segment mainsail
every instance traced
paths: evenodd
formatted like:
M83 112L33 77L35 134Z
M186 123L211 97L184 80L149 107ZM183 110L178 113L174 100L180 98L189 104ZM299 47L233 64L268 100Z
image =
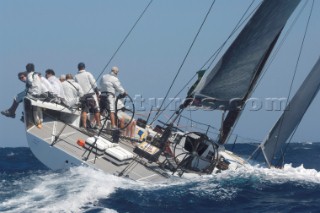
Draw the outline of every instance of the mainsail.
M250 20L216 65L211 72L204 76L194 91L193 95L196 104L200 102L202 106L209 107L213 109L218 109L228 110L229 112L223 124L222 131L218 142L224 144L230 132L240 114L244 104L251 94L254 87L270 54L278 39L281 32L290 16L301 1L299 0L264 0Z
M257 149L261 149L267 163L269 167L273 165L275 166L277 162L275 162L274 158L279 156L284 145L293 132L299 124L303 116L318 92L320 87L320 57L317 62L296 93L287 106L285 110L282 115L276 123L265 140Z

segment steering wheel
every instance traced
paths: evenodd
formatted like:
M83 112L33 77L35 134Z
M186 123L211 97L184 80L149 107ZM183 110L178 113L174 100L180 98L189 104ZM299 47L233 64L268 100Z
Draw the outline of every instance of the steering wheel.
M133 99L128 95L127 94L124 98L122 95L118 95L115 102L115 113L116 123L119 123L118 114L120 112L126 113L122 116L126 116L124 117L125 123L124 121L124 126L119 129L125 129L133 120L135 112L135 107ZM123 104L124 105L120 108L118 108L120 104L120 100Z
M203 151L203 144L204 142L200 140L207 140L207 136L201 133L197 132L189 132L184 135L186 141L182 146L178 143L175 144L173 152L175 157L174 156L174 160L179 168L181 168L185 170L195 170L201 161L204 161L208 163L208 166L207 166L200 171L200 172L204 172L214 164L217 162L218 157L218 153L216 149L215 148L214 155L209 159L205 157L201 156ZM190 134L194 134L198 136L199 136L199 138L192 141L187 141L188 139L188 135L192 135ZM201 137L205 138L201 139Z

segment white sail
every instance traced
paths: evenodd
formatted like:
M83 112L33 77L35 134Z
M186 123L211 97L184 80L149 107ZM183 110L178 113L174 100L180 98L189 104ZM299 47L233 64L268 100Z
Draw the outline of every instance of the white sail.
M262 151L268 165L268 166L275 165L274 158L280 154L281 149L293 132L297 127L314 98L318 92L320 87L320 57L317 62L309 74L306 78L303 83L286 108L282 115L271 130L268 136L264 141L259 147Z

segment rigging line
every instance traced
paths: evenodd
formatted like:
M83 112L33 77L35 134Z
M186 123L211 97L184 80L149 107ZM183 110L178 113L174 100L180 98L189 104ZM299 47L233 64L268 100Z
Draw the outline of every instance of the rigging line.
M195 124L199 124L204 126L208 126L213 129L216 130L217 130L219 129L212 126L201 122L195 121L185 116L181 115L181 117L191 121L195 123Z
M191 110L189 111L190 121L191 122L190 125L192 128L193 126L193 122ZM209 124L209 126L210 126L210 125Z
M222 50L222 49L226 44L228 41L240 27L244 24L246 20L248 20L251 16L259 7L262 3L261 1L259 5L255 6L257 7L243 20L242 20L245 16L255 1L256 0L252 0L251 4L249 6L236 25L232 31L229 36L224 42L216 51L209 59L206 63L207 64L211 59L211 63L208 65L207 69L209 69L212 65L213 63L217 58L219 54ZM203 68L205 65L204 63Z
M107 64L100 73L96 79L95 84L104 72L105 70L111 62L115 56L127 39L133 30L136 26L147 10L153 1L154 0L150 0L150 1L134 24L125 37L117 49L109 60ZM60 110L61 112L64 108ZM63 107L67 108L66 106ZM89 92L91 89L88 91Z
M259 142L261 143L263 141L256 139L242 136L238 134L233 134L231 135L236 135L240 138L244 140ZM219 131L219 129L213 126L207 124L192 120L193 122L193 123L209 127L214 130L217 131ZM190 119L191 121L191 119L185 116L181 115L180 117L181 117L189 121ZM205 130L198 127L194 126L193 128L201 130ZM218 134L215 132L209 131L209 133L214 134Z
M257 82L257 83L253 89L254 92L255 90L260 83L264 76L266 72L270 67L280 50L287 38L297 21L300 17L306 6L308 2L309 1L305 1L304 5L303 5L298 14L295 18L287 31L282 39L279 43L278 47L275 49L274 53L270 58L268 62L265 66L265 68L261 76ZM257 159L260 153L258 153L254 158L254 154L256 153L256 151L249 157L252 158ZM274 153L273 156L274 158ZM282 123L281 124L282 126Z
M209 129L205 129L198 127L192 127L191 129L190 127L190 132L194 132L194 130L201 130L201 132L206 132L206 135L210 136L208 135L213 135L218 136L219 133L214 132L210 131L206 131Z
M217 0L213 0L213 1L202 23L192 43L187 52L187 53L184 58L173 80L167 92L163 101L160 106L160 107L155 116L152 122L151 121L151 125L153 124L155 120L159 117L160 113L162 107L164 102L169 94L169 93L175 82L186 60L198 36L199 35L202 28L207 19L207 18L211 11L213 6L216 1Z
M215 51L215 52L205 63L199 70L202 70L205 66L212 58L212 57L216 56L212 61L208 67L207 69L209 69L209 68L215 60L218 54L219 54L226 43L231 37L239 28L251 15L258 7L261 3L256 7L246 19L242 21L242 20L247 13L251 7L255 0L252 0L251 4L249 6L243 15L240 19L235 27L225 42L220 46L218 50ZM170 105L181 93L187 86L197 74L196 72L192 77L182 88L174 97L164 108L163 111L165 111Z
M307 22L304 35L303 38L302 43L301 43L298 57L295 67L294 73L290 86L289 93L287 99L288 101L291 95L293 85L294 81L298 68L298 67L300 60L303 48L303 47L305 40L309 27L311 17L313 10L314 4L314 0L312 2L311 10L307 21Z
M114 53L105 66L96 79L96 81L98 80L105 71L106 69L109 65L118 52L129 36L138 23L145 13L153 1L154 0L150 0L150 1L138 18L132 27L124 38L123 40Z
M294 79L296 75L300 60L306 36L308 32L310 22L313 11L314 5L314 0L312 2L312 3L309 16L308 17L307 23L305 29L305 31L302 42L301 41L300 49L297 61L295 67L295 69L292 81L291 81L289 93L287 98L287 102L286 106L288 103L288 101L291 95L293 85L294 81ZM292 135L292 136L289 141L286 145L283 154L284 152L285 153L289 143L291 143L291 140L293 136L296 131L297 130L295 130ZM280 127L278 132L280 133L281 131L284 118L283 116L283 119L281 119ZM274 154L273 152L273 158L274 156L275 152ZM276 143L278 143L278 138L277 141ZM297 127L299 125L298 123ZM284 154L283 155L284 158Z
M261 76L257 82L253 90L254 92L255 90L260 83L264 76L266 72L270 67L277 55L283 45L296 23L300 17L306 6L308 2L309 1L305 1L305 3L291 24L289 28L285 34L282 39L279 43L279 44L275 50L273 54L270 58L267 64L266 65L264 70Z
M249 6L238 22L229 36L225 41L219 48L219 49L215 51L215 52L199 70L202 70L209 61L214 57L214 58L210 64L207 69L209 69L209 68L215 60L220 52L227 42L232 36L240 27L240 26L244 24L247 19L254 13L262 2L250 13L244 21L243 19L255 1L256 0L252 0L251 4ZM187 86L197 74L196 72L195 74L182 88L175 96L165 107L162 111L162 112L166 110L175 99ZM151 124L160 116L156 117L160 113L156 113L155 118L152 122ZM173 114L169 120L175 115ZM160 106L159 111L161 108ZM161 107L163 105L162 103ZM191 124L192 126L192 121ZM191 112L190 113L191 115Z
M170 105L180 94L189 84L194 78L197 74L196 72L192 77L183 87L174 97L164 108L162 111L162 112L166 110Z
M204 68L207 63L209 63L210 60L212 60L210 64L208 65L207 69L209 69L212 65L213 63L216 59L218 55L227 42L233 35L251 16L259 7L262 3L261 1L251 12L244 20L244 18L248 12L249 10L252 6L255 0L253 0L246 10L245 12L239 20L232 32L231 32L229 36L225 41L206 62L202 67L200 70Z
M280 50L287 38L290 33L295 25L297 21L300 17L306 6L308 2L309 1L305 1L304 5L303 5L298 14L293 21L285 34L282 39L279 43L278 47L275 50L272 56L270 56L270 57L267 64L265 66L264 70L256 84L254 88L253 89L254 92L255 90L260 83L264 76L266 72L270 67ZM252 158L256 151L249 157ZM260 153L257 154L255 158L256 159Z
M216 59L218 55L222 50L224 46L225 46L228 41L234 34L245 22L257 9L261 4L263 2L260 2L260 4L256 6L256 8L244 19L245 16L255 1L256 0L252 0L251 4L248 7L245 12L239 20L238 22L228 37L224 42L214 53L204 64L200 70L203 69L210 61L210 63L207 68L208 70L212 65L213 63Z
M280 164L280 160L283 159L284 161L284 156L288 147L292 140L292 139L294 136L298 128L299 124L298 124L291 135L288 141L288 143L286 143L286 145L283 150L282 154L282 158L280 158L279 159L277 163L278 166ZM316 94L315 92L313 96L317 95ZM320 84L318 87L318 91L320 86Z

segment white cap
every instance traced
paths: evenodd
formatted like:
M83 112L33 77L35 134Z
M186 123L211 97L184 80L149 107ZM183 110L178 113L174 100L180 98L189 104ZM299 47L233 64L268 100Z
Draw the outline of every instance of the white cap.
M119 70L118 67L115 66L111 68L111 70L113 73L118 74Z
M64 79L65 80L66 79L66 75L62 74L61 76L60 74L60 79Z

